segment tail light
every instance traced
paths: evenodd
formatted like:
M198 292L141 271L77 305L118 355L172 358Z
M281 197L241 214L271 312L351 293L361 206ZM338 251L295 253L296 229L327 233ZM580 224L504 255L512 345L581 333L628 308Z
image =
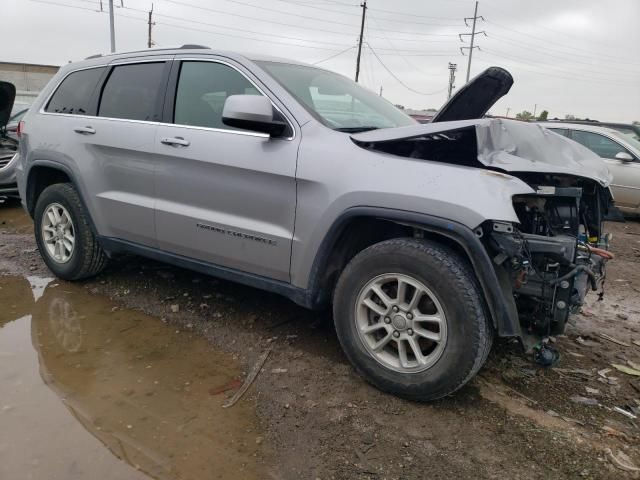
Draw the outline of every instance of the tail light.
M25 127L25 123L24 121L20 121L18 124L18 126L16 132L17 137L19 138L21 137L23 132L24 132Z

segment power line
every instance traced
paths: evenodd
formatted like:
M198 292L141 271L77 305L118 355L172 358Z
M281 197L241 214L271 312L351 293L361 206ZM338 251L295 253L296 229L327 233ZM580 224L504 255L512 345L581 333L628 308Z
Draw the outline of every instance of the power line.
M308 30L312 30L346 36L352 36L352 34L342 31L322 29L314 27L304 26L283 22L269 20L258 17L224 11L176 0L160 0L160 1L216 13L263 22ZM272 13L276 13L334 25L340 25L353 28L353 24L318 18L261 6L240 1L241 0L224 0L226 1L268 11ZM406 34L420 36L456 36L456 34L442 34L428 33L409 31L402 31L383 29L375 29L383 32Z
M339 56L357 47L353 46L351 46L351 47L323 59L312 63L312 65L317 65L321 63L323 63Z
M525 62L529 61L538 64L547 68L563 70L567 70L570 73L581 73L583 72L591 75L600 76L604 79L611 79L611 73L599 70L593 70L580 66L564 66L564 63L559 65L556 63L546 63L530 57L525 57L518 54L517 60L521 62ZM640 72L623 72L632 75L628 77L619 75L615 76L618 78L640 79ZM501 54L507 56L511 55L502 51L491 48L490 50L495 54ZM563 59L560 57L556 57L552 55L548 55L553 58L560 58L564 62L571 63L571 60ZM537 51L533 51L535 55ZM590 66L594 64L586 64Z
M274 34L239 28L226 26L218 24L194 20L182 17L177 17L173 15L164 15L155 13L156 16L190 23L242 32L249 33L256 35L262 35L268 38L274 37L305 42L309 43L320 44L342 47L348 46L348 44L342 43L322 41L313 39L314 40L298 37ZM420 54L420 56L433 56L447 55L447 52L428 52L423 50L409 49L403 49L401 52L413 54ZM125 9L136 11L141 13L145 13L143 10L135 9L126 6ZM305 47L314 48L320 48L310 45L304 45ZM388 52L390 49L379 49L379 50ZM283 44L283 42L279 42L269 41L273 43ZM396 53L400 53L400 50L392 49ZM294 44L298 47L303 45Z
M409 86L405 83L394 73L389 68L382 60L376 52L371 46L368 42L367 45L378 61L389 74L399 83L404 87L410 91L417 94L427 96L435 95L446 91L446 88L434 92L428 93L422 92L415 89Z
M505 36L491 32L489 32L488 37L490 39L498 39L503 42L519 47L524 47L529 50L541 53L547 56L557 58L561 60L587 65L593 65L593 62L586 62L575 58L578 57L596 59L596 56L581 55L581 54L556 51L546 49L542 50L535 45L530 43L524 42ZM628 62L614 62L617 63L627 63L630 65L635 65L640 66L640 64ZM629 73L640 73L639 71ZM607 62L611 62L611 60L606 60Z
M261 42L271 43L293 47L298 47L329 51L336 51L335 49L309 45L294 44L286 42L280 42L275 40L271 40L267 38L254 38L235 34L219 32L180 25L173 23L156 21L155 25L162 25L181 29L206 33L213 35L225 36L235 38L239 38ZM80 9L94 13L107 13L88 8L56 2L44 0L28 0L32 2L41 3L62 7ZM119 13L114 15L117 17L127 18L143 22L148 22L143 18L130 16ZM124 9L146 13L145 11L126 7ZM301 39L310 43L312 40ZM168 16L162 15L163 17L176 18ZM195 21L189 20L185 20L193 23ZM233 27L220 27L234 29ZM155 16L162 16L156 13Z
M528 38L533 39L547 43L552 45L556 48L558 47L558 43L543 37L523 33L517 30L500 24L496 22L491 20L487 20L487 24L488 23L497 27L517 34ZM563 48L577 51L587 53L590 57L598 56L621 60L623 58L599 53L594 53L593 51L570 46L566 45L562 45ZM628 63L624 60L618 63Z
M574 78L580 78L584 77L581 71L577 71L574 69L566 69L554 65L540 64L540 68L544 68L547 71L557 71L558 73L570 75ZM487 51L483 50L491 55L520 63L526 62L526 60L519 57L516 57L504 52L491 50ZM618 82L619 84L623 84L627 82L620 82L610 78L610 75L604 74L597 72L591 72L590 75L604 75L604 77L589 77L595 80L609 82ZM574 72L579 74L579 76L573 76ZM635 84L636 82L632 80L629 84ZM588 73L590 72L583 72Z
M330 42L319 40L313 40L299 37L262 32L241 28L228 26L219 24L190 19L173 15L166 15L155 13L156 17L166 18L168 19L182 21L195 24L220 28L254 34L255 35L263 35L269 38L273 37L306 42L311 43L322 44L341 47L349 45L345 43ZM147 13L143 10L130 7L125 7L125 9L142 13Z
M256 38L243 35L216 31L188 26L165 21L155 21L155 25L161 25L185 30L205 33L213 35L244 39L264 43L269 43L278 45L336 52L341 51L335 48L331 48L314 45L310 45L279 41L273 39L273 37L318 44L325 44L333 46L344 47L349 45L344 43L328 42L307 39L299 37L295 37L271 34L199 21L185 18L159 14L154 9L154 16L164 18L186 22L192 24L197 24L247 33L263 37L261 38ZM74 8L95 13L105 13L94 9L44 0L28 0L32 2L43 3L68 8ZM438 56L447 56L451 54L436 52L426 52L419 50L406 50L405 54L411 56L419 56L423 57ZM116 17L127 18L147 23L148 19L138 17L128 16L117 12ZM149 11L128 7L124 7L124 9L143 14L147 16ZM391 55L388 49L379 49L385 51L379 55Z
M577 76L568 76L558 75L554 72L534 70L535 69L519 66L517 68L525 71L547 77L553 77L567 80L591 83L599 83L607 85L632 86L634 83L619 83L612 80L596 79L590 78L583 75ZM480 51L485 55L501 58L514 61L514 57L510 58L502 55L496 54L490 51L484 49ZM520 63L521 59L515 59L516 62ZM483 62L491 64L493 62L487 62L486 60ZM559 73L565 73L564 71Z
M456 17L440 17L424 15L417 14L410 12L401 12L381 9L372 7L371 10L373 11L402 16L414 18L425 18L429 19L448 20L455 21L460 20Z
M342 49L331 48L350 46L344 43L330 42L283 35L272 34L206 22L168 15L159 14L154 9L154 16L188 23L207 26L255 35L261 38L257 38L244 35L199 28L166 21L154 21L155 25L161 25L186 30L233 38L237 38L259 42L318 50L338 52ZM444 56L450 56L450 53L442 52L428 52L412 49L414 50L402 50L403 54L407 56L431 57ZM37 3L44 3L61 7L72 8L98 13L104 13L94 9L44 0L28 0ZM127 18L147 23L149 19L124 15L117 12L116 17ZM379 49L381 55L389 55L399 53L399 50ZM148 17L148 11L130 7L123 7L127 10L143 14ZM284 39L317 44L311 45L274 40L274 37ZM318 44L331 46L329 47L318 46ZM74 0L78 2L87 0Z
M385 41L389 44L391 48L398 56L402 58L405 63L411 68L420 72L426 75L430 75L425 72L418 67L412 62L410 62L406 56L400 52L387 36L383 34ZM367 30L367 38L370 38L369 33ZM375 19L371 19L376 23L377 23ZM368 25L367 28L368 30Z

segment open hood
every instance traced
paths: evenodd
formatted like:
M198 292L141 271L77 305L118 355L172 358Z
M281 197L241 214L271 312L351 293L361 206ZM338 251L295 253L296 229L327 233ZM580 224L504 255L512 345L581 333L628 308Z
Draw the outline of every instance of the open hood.
M3 81L0 81L0 131L3 131L9 120L13 106L15 98L16 92L15 86L11 83Z
M437 122L463 120L482 118L495 103L509 91L514 82L513 78L507 70L499 67L489 67L466 84L446 103L432 119L432 123Z
M588 149L573 141L539 125L519 121L487 118L483 119L456 121L373 130L351 135L352 140L362 148L400 156L465 166L485 168L510 173L540 173L563 174L595 180L603 186L608 186L612 178L603 160Z

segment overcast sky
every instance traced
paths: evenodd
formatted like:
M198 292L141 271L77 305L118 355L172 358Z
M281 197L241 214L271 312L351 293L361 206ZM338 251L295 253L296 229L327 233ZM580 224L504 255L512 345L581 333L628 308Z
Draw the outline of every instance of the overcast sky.
M640 121L640 0L481 0L478 13L486 20L478 20L478 30L487 33L476 38L481 50L474 50L471 77L490 65L504 66L514 75L515 83L510 93L491 110L492 114L503 115L510 109L510 115L523 110L549 110L549 118L573 115L611 121ZM213 48L276 55L320 65L353 78L361 11L359 0L154 0L153 40L159 48L191 43L208 45ZM449 61L458 64L456 86L464 85L468 57L461 55L459 48L468 45L468 35L462 44L457 33L470 33L462 18L473 16L474 0L369 0L360 83L377 92L383 86L383 95L392 102L415 108L440 107L446 99ZM52 64L62 64L109 51L108 0L102 0L105 12L100 13L100 0L1 0L3 42L0 48L0 61ZM118 51L144 49L147 42L147 14L152 0L122 0L116 0L116 42Z

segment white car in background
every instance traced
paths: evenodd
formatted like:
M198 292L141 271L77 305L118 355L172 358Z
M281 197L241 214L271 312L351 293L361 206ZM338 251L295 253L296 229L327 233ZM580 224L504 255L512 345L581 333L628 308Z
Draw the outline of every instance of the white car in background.
M588 148L605 160L610 171L613 176L612 188L616 206L625 213L640 214L640 141L615 129L602 126L585 124L561 122L541 122L540 125L575 141Z

